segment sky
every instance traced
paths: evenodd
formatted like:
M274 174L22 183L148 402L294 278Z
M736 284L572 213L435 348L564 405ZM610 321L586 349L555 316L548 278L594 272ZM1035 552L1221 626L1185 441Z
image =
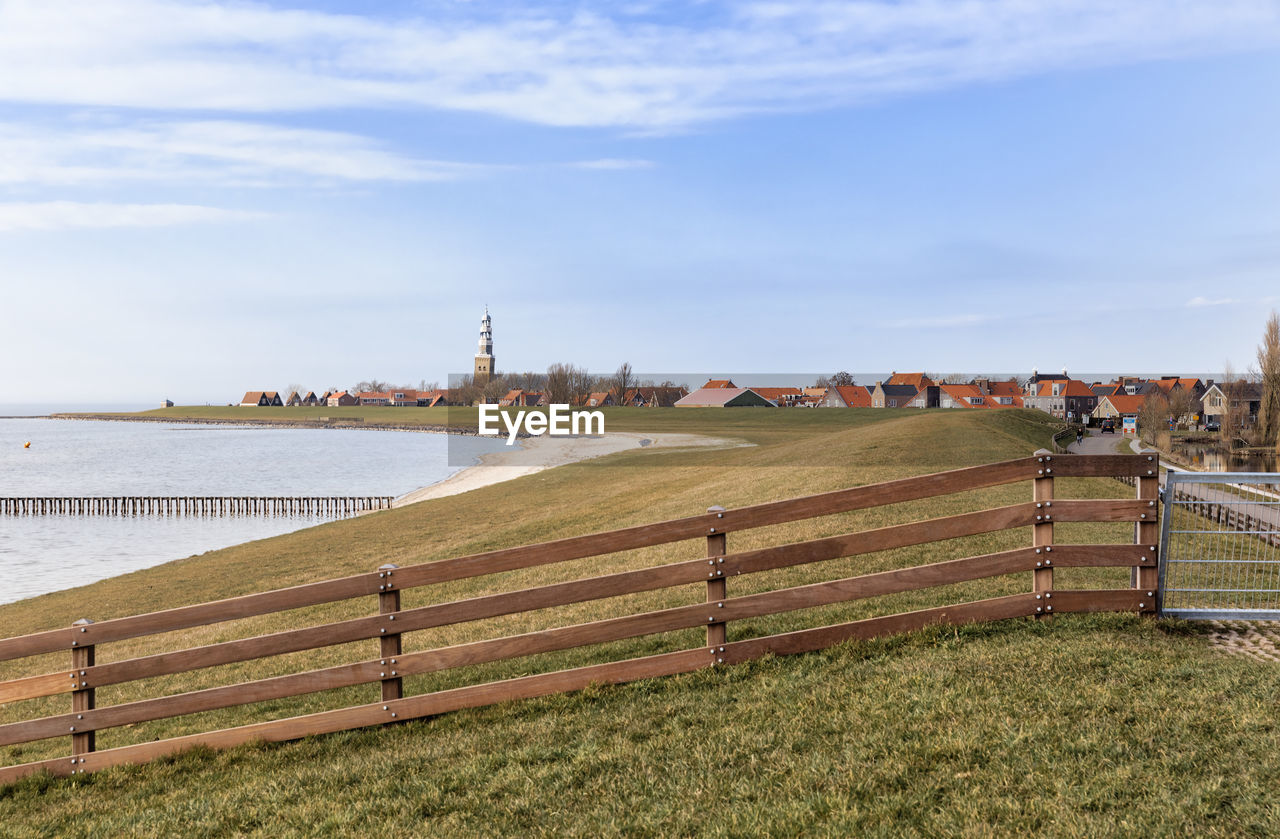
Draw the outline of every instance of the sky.
M1268 313L1280 305L1280 6L1273 0L1083 0L1056 2L974 0L665 2L245 2L0 0L0 401L228 403L250 389L347 387L370 377L413 386L470 371L484 306L492 312L499 370L538 370L567 361L604 374L628 360L636 370L1029 372L1032 368L1175 373L1248 368Z

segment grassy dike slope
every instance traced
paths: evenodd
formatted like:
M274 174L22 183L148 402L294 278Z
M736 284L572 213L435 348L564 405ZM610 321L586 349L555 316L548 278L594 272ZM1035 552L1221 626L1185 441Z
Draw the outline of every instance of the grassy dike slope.
M70 781L35 778L0 791L0 835L691 835L1014 835L1037 829L1052 835L1272 835L1280 828L1280 742L1276 725L1280 672L1255 662L1214 656L1190 630L1125 616L1061 616L1046 622L1023 620L853 644L818 653L466 712L400 725L217 753L201 752ZM468 493L219 551L70 591L0 607L0 635L66 624L83 614L98 619L362 571L696 513L715 502L727 507L1026 455L1051 431L1033 412L651 412L610 412L610 430L687 431L744 438L756 446L709 452L632 451ZM730 551L1028 499L1030 487L1019 485L729 536ZM1024 545L1029 533L1010 532L730 580L730 595ZM407 650L696 601L702 592L688 586L540 614L513 616L406 636ZM730 625L731 639L939 603L1027 590L1026 574ZM702 547L692 542L404 593L405 606L697 556ZM410 692L697 645L698 630L408 679ZM100 747L373 700L377 687L368 686L99 733ZM149 689L172 692L373 655L371 642L156 680ZM189 645L372 612L373 602L341 604L179 633ZM1058 525L1058 540L1132 537L1124 525ZM1058 586L1117 584L1124 571L1059 570ZM1123 494L1115 481L1062 482L1060 498ZM63 754L65 742L0 749L5 764ZM64 667L61 656L0 666L3 677ZM150 640L105 646L100 661L156 651ZM99 690L101 705L139 698L142 690L134 685ZM39 702L0 709L0 722L27 716ZM46 705L63 711L65 696Z

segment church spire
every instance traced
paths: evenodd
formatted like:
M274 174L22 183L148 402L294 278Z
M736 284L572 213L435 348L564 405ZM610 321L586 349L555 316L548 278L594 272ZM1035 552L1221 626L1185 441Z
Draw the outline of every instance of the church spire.
M491 317L486 304L484 317L481 323L478 351L475 357L473 379L476 384L483 385L488 382L495 372L495 364L493 352L492 326Z

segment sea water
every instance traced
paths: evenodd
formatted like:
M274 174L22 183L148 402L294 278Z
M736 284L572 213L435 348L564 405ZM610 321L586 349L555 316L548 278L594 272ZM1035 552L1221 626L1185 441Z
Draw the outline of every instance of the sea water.
M333 429L286 429L244 426L79 421L38 418L0 418L0 496L397 496L442 480L459 470L459 451L479 455L504 448L501 441L418 432ZM147 516L0 515L0 603L79 585L215 549L296 530L334 518L319 516Z

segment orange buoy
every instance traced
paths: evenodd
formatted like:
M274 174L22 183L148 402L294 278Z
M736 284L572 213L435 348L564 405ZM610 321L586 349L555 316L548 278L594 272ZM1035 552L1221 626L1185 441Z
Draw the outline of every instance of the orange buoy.
M24 445L24 449L29 449L31 445L31 443L30 442L26 442Z

